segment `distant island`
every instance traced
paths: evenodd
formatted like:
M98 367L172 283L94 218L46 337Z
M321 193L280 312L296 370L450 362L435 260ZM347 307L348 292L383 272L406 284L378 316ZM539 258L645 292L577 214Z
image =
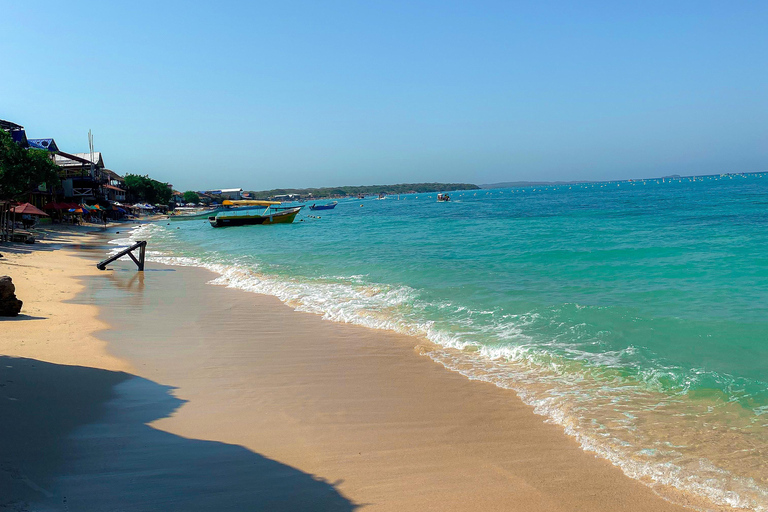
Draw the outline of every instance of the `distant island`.
M302 198L335 198L364 195L386 195L439 192L461 190L480 190L478 185L464 183L414 183L408 184L358 186L325 187L317 188L287 189L276 189L260 191L247 191L248 196L257 199L263 199L287 196L296 196Z

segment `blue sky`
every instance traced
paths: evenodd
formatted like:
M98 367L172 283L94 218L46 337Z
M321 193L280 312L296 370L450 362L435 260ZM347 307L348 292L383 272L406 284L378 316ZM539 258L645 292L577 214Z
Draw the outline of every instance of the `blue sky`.
M64 152L86 152L89 128L108 167L120 173L148 174L183 190L240 186L249 189L436 181L484 183L523 180L625 179L669 174L768 171L768 2L719 1L609 2L294 1L266 2L36 2L33 6L0 0L0 117L26 126L29 137L53 137Z

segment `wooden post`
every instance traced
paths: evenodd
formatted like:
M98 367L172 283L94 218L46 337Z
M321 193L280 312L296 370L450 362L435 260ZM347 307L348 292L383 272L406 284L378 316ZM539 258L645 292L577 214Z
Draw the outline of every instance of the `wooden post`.
M136 264L138 268L138 271L144 271L145 255L147 241L139 241L133 245L102 261L97 264L97 268L101 270L105 270L107 265L123 256L128 255ZM134 256L133 251L138 248L139 250L139 257L138 259Z

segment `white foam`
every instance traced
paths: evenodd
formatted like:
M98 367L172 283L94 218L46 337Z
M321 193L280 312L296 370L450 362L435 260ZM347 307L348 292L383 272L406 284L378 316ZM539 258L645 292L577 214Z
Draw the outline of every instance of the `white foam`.
M502 388L514 390L536 413L561 426L567 434L577 439L582 448L610 461L630 477L670 486L706 497L717 504L768 512L768 491L751 478L739 477L702 458L680 462L681 456L668 444L663 451L645 446L642 450L616 433L631 432L630 440L641 435L636 422L638 411L618 413L611 430L604 425L594 424L594 404L601 401L613 406L624 403L640 404L638 397L645 398L647 410L655 410L664 399L671 403L677 398L668 396L668 382L677 380L683 395L697 376L696 369L687 373L676 367L660 367L639 372L635 382L622 377L596 387L588 372L621 367L638 353L634 346L618 351L586 351L553 339L548 347L526 335L526 328L540 320L539 314L511 315L496 311L471 311L464 306L450 303L426 304L420 301L418 291L406 286L391 286L366 282L366 276L326 276L314 283L261 273L256 265L241 266L183 256L173 256L149 250L148 260L171 265L204 267L219 275L210 284L275 296L296 310L315 313L328 320L397 332L427 339L443 349L427 352L432 359L470 379L490 382ZM418 314L431 307L452 313L457 328L436 327L435 322L420 320ZM165 235L163 226L149 224L136 228L129 239L114 240L113 244L124 246L140 238ZM473 316L498 317L497 321L480 323L471 321ZM481 344L477 338L500 340L498 344ZM584 324L566 327L571 334L584 328ZM557 347L569 358L554 355L550 349ZM570 304L577 309L585 306Z

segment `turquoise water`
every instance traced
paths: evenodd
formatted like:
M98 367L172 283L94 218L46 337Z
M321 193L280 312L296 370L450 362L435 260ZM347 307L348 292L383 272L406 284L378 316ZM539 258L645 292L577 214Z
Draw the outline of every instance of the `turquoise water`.
M437 203L435 194L341 201L334 211L304 211L294 224L213 229L205 220L144 225L131 238L149 240L152 259L172 264L205 266L221 274L214 283L275 295L297 309L319 313L327 319L412 334L426 355L472 379L483 379L513 390L539 412L577 438L584 448L595 452L674 499L668 486L724 504L768 511L768 470L761 459L768 450L768 192L768 176L759 174L455 192L450 203Z

